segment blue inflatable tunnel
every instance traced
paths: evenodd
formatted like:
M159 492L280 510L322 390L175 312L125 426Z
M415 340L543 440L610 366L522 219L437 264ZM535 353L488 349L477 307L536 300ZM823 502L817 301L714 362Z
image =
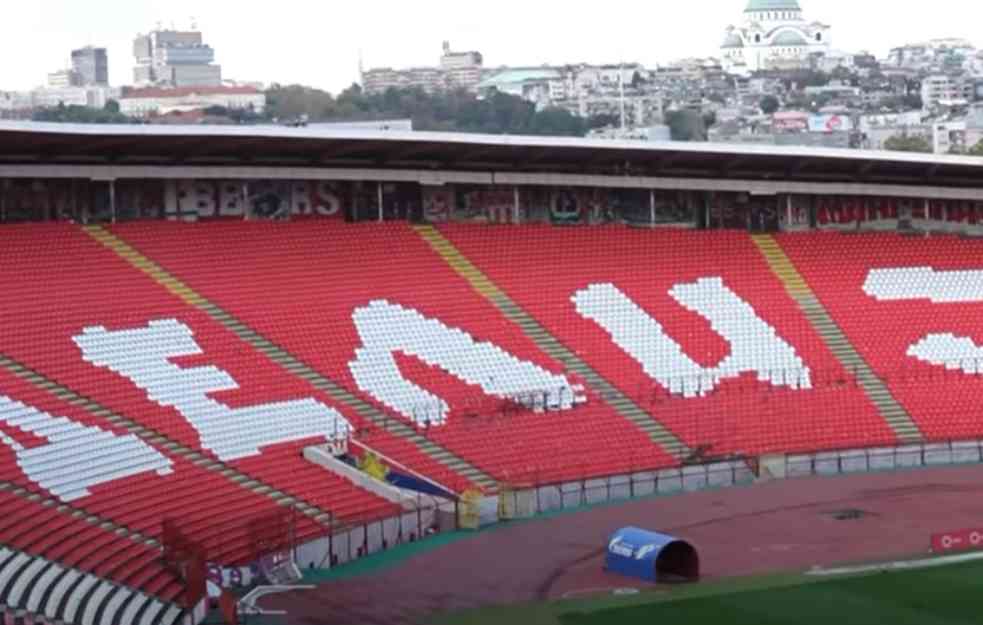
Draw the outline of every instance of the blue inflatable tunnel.
M605 560L605 569L618 574L653 582L671 582L694 581L699 580L699 559L695 548L687 542L674 537L633 527L627 527L614 532L608 541Z

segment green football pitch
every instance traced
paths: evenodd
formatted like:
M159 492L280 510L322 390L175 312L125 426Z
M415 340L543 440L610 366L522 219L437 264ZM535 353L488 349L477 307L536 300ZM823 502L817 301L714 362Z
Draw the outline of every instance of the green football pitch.
M778 576L682 587L663 593L645 593L629 597L603 599L598 601L566 601L481 611L457 615L439 620L446 625L483 625L487 623L506 623L510 625L648 625L655 623L673 623L692 625L862 625L886 623L892 625L958 625L983 622L983 561L969 563L896 572L882 572L830 579L800 575Z

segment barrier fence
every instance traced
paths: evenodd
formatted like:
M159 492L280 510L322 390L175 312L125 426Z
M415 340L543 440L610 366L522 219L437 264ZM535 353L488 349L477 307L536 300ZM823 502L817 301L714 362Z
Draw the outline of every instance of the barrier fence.
M292 542L301 525L299 514L289 509L275 519L267 515L210 535L245 533L254 537L251 548L258 561L240 569L209 569L209 580L223 587L271 583L270 571L262 565L270 556L290 549L289 561L298 574L310 569L330 569L408 543L414 543L442 532L482 528L492 524L536 517L540 515L643 498L749 485L761 480L789 479L983 463L983 439L790 454L718 459L684 466L632 471L625 474L558 481L516 480L502 483L494 494L468 490L455 501L423 495L405 499L403 514L348 523L336 522L317 537L305 532L303 540ZM195 548L210 554L221 545L211 544Z

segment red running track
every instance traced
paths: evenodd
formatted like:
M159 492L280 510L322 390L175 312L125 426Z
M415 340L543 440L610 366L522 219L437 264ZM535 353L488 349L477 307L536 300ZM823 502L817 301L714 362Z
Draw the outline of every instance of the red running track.
M289 611L287 623L322 624L423 623L436 612L555 598L580 591L634 586L630 580L601 572L601 550L610 531L628 524L667 532L692 542L699 550L705 579L807 569L818 566L906 557L927 552L931 533L978 525L983 521L983 467L975 466L828 478L811 478L638 501L504 527L440 547L371 576L326 584L316 589L266 597L262 607ZM869 514L860 520L836 521L830 513L847 509L861 509Z

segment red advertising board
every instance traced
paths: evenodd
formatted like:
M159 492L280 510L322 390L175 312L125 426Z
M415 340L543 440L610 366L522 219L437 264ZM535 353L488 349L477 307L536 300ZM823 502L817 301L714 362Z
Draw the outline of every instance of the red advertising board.
M973 529L966 529L937 534L933 534L931 538L931 548L934 553L945 553L978 550L983 550L983 528L975 528Z

